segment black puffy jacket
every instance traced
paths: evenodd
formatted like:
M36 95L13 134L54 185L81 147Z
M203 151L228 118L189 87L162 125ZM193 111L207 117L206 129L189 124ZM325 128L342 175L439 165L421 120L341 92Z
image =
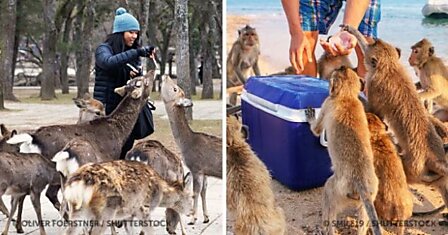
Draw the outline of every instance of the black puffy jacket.
M140 67L141 62L136 49L130 49L121 53L114 55L111 45L104 43L97 47L95 55L95 75L94 98L102 102L105 106L107 114L111 113L118 105L122 98L122 97L114 92L115 88L123 86L130 78L130 68L125 64L129 63L136 68Z

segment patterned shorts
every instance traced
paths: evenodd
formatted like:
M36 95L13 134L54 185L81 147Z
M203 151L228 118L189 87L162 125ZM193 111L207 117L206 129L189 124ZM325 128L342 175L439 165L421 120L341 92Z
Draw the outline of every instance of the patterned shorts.
M300 0L300 7L301 23L303 31L319 31L320 34L327 34L331 25L333 24L336 19L342 5L343 0ZM370 4L360 24L358 29L363 35L368 36L373 36L375 39L377 36L377 25L380 20L381 16L380 5L380 0L371 0Z

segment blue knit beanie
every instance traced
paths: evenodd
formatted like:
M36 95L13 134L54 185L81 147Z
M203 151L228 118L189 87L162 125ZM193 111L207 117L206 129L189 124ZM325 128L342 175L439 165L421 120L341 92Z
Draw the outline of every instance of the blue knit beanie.
M127 14L127 10L121 7L116 10L116 14L113 25L113 33L131 31L140 31L140 28L139 23L135 17L128 13Z

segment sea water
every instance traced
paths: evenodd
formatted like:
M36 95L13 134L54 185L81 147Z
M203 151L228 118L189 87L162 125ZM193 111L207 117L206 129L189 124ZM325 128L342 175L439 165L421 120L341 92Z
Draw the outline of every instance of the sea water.
M381 18L378 28L378 37L401 49L402 53L401 60L408 70L413 73L412 69L408 64L407 60L411 51L410 47L423 38L429 39L435 47L436 55L442 58L448 66L448 19L430 19L426 18L422 15L421 10L427 1L420 0L383 0L381 3ZM280 0L227 0L227 15L248 16L252 25L257 28L260 35L262 54L266 55L271 62L275 64L280 68L289 65L288 53L289 43L289 33L287 23ZM342 21L344 6L329 33L330 35L338 30L338 26ZM316 51L317 56L323 52L318 44ZM325 39L328 35L321 35Z

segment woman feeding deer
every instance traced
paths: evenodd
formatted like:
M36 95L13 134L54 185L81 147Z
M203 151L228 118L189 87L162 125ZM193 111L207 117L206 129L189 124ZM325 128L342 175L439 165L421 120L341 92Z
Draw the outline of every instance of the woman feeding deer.
M126 85L127 81L137 76L142 76L141 60L140 57L148 57L153 58L155 49L153 46L140 46L139 41L140 25L136 18L127 12L125 8L117 8L113 24L113 33L107 36L106 40L97 47L95 54L95 75L94 98L100 100L105 106L106 114L108 115L113 112L123 98L114 92L115 88ZM123 146L120 158L123 159L127 151L133 147L134 140L146 137L154 132L151 109L146 105L141 112L132 132Z

